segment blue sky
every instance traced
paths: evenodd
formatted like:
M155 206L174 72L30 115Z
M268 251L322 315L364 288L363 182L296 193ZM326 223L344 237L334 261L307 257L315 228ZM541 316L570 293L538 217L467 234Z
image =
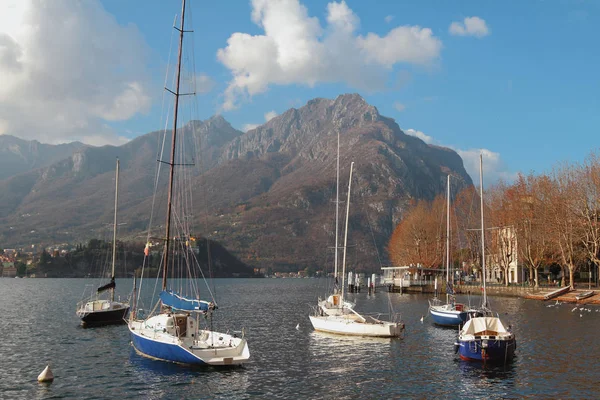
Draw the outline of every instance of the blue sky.
M241 131L316 97L334 98L343 93L358 92L383 115L394 118L403 130L434 144L452 147L462 156L469 174L476 180L478 152L484 151L487 179L512 178L518 172L547 172L560 161L579 162L598 147L597 132L600 121L600 52L597 40L600 36L600 1L586 1L368 1L349 0L345 2L270 0L209 2L192 0L196 71L199 78L199 119L220 113ZM0 3L0 80L0 132L51 143L79 140L92 144L119 144L141 134L161 128L162 89L172 36L172 24L181 7L179 0L118 1L114 0L55 0L35 6L33 0L5 0Z

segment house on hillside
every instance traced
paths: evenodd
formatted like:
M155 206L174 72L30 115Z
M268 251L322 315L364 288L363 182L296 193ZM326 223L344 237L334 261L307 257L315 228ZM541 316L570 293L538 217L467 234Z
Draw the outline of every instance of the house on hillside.
M14 278L17 274L17 270L14 264L14 262L10 261L5 261L7 262L2 262L2 277L10 278Z

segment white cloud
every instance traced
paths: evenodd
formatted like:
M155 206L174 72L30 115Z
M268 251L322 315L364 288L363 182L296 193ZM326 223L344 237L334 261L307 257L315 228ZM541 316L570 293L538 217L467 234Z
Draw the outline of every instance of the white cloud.
M393 106L397 111L401 112L405 110L406 108L407 107L403 104L399 102L394 102Z
M196 87L196 92L201 94L202 93L207 93L211 91L214 87L215 85L215 81L209 76L205 74L198 74L196 77L195 81Z
M384 19L386 23L390 23L394 18L394 16L392 15L387 15Z
M483 169L484 187L486 187L502 179L508 182L513 182L516 178L518 174L514 173L508 172L504 163L501 159L500 154L486 149L472 149L466 150L454 149L462 158L465 169L470 176L476 186L479 186L480 162L480 154L482 155L483 161Z
M273 110L264 114L265 122L267 122L274 118L279 114Z
M122 26L104 10L97 0L74 3L68 0L55 0L41 4L33 0L5 0L0 3L0 74L2 81L0 88L0 115L2 133L11 134L27 139L35 139L49 143L59 143L74 139L89 143L122 143L124 139L117 136L105 125L106 121L126 120L138 113L147 112L150 106L144 62L149 50L136 27L132 25Z
M242 130L245 132L247 132L260 126L262 124L244 124Z
M449 28L449 32L453 35L464 36L470 36L483 37L489 35L489 30L484 20L476 16L471 17L466 17L463 22L452 22Z
M390 72L396 64L405 63L428 66L438 59L442 46L441 41L435 37L430 29L417 26L402 26L392 29L384 37L371 32L364 36L355 34L360 22L358 16L343 2L330 2L327 6L326 26L322 27L318 19L309 16L306 8L297 0L252 0L252 20L265 32L261 36L238 32L229 37L226 47L218 50L217 59L232 72L232 78L224 94L223 110L229 110L238 107L240 100L267 91L270 85L281 85L298 84L310 86L324 82L343 82L355 88L371 91L384 89Z
M465 150L459 149L453 146L442 144L434 138L425 134L421 131L413 129L402 130L407 134L418 138L429 144L437 145L453 149L462 158L464 167L476 186L478 186L479 178L479 158L481 153L483 155L484 187L497 182L500 178L508 182L512 182L517 178L517 174L509 172L506 166L502 160L500 154L487 149L471 149Z
M420 131L413 129L408 129L404 131L408 135L416 137L428 144L431 144L435 142L433 138Z
M273 109L272 111L266 112L264 115L265 123L276 117L278 114ZM256 127L263 125L261 124L245 124L243 127L243 131L246 132L253 129L258 128Z

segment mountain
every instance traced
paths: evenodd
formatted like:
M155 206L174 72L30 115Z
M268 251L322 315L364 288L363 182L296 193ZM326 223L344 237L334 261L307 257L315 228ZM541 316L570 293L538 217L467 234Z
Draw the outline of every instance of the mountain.
M334 212L337 134L340 133L340 201L340 223L344 212L350 162L356 162L352 189L348 254L351 266L368 272L378 267L377 256L386 259L384 248L395 225L412 199L431 199L444 191L446 175L452 173L459 187L472 184L460 157L450 149L429 145L417 138L405 134L393 120L380 115L377 109L357 94L346 94L334 99L313 99L301 108L289 110L263 125L245 133L235 130L220 115L205 121L192 121L182 128L194 133L192 141L202 143L202 151L195 163L201 162L201 168L194 169L194 187L198 188L195 205L196 224L199 232L221 243L244 261L256 265L281 269L320 268L329 261L334 240ZM115 156L121 160L120 220L128 223L121 228L120 236L143 237L152 200L159 134L155 132L139 137L120 147L87 147L76 151L69 157L43 168L22 173L0 182L0 243L6 246L31 243L37 240L67 241L98 236L105 223L111 221L112 203L105 200L112 196ZM165 181L158 181L158 188L164 188Z
M78 142L55 145L43 144L35 140L29 141L25 140L9 135L0 135L0 180L5 179L18 174L34 170L42 167L46 167L52 164L68 157L74 152L87 146Z

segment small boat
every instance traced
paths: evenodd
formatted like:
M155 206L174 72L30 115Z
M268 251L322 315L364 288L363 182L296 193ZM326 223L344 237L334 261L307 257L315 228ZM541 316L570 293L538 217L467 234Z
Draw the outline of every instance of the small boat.
M91 326L117 324L125 323L125 318L130 308L129 304L125 302L115 301L115 290L116 286L115 279L116 247L117 217L118 195L119 161L117 158L116 167L115 190L112 251L111 275L110 282L98 288L91 296L77 304L76 314L81 320L84 326ZM102 293L106 293L108 290L109 298L102 298Z
M576 300L579 301L590 297L594 295L595 292L593 291L587 291L585 292L584 292L575 296Z
M348 218L350 203L351 182L354 162L352 162L350 168L350 173L346 214L345 234L343 250L341 293L337 293L337 289L325 300L320 300L317 305L314 314L309 316L310 321L316 331L342 335L373 337L396 337L400 336L404 329L404 324L400 321L386 321L370 316L363 316L354 310L354 304L345 300L344 296L345 282L344 283L345 273L347 240L348 224ZM336 262L337 260L337 234L336 236ZM339 166L338 168L338 183L339 181ZM337 231L337 217L336 219L336 233ZM336 269L336 281L337 279L337 267ZM336 200L336 207L339 202Z
M543 296L544 301L545 300L549 300L559 296L563 294L567 293L571 290L570 286L564 286L564 287L557 289Z
M512 360L517 346L514 333L505 327L498 314L491 311L487 303L486 286L485 241L484 217L482 157L480 154L480 190L481 212L481 230L483 290L481 308L477 310L476 314L471 316L459 331L458 340L455 344L455 350L463 360L496 363L506 363Z
M429 313L434 323L441 326L459 326L463 324L467 321L469 314L469 307L460 303L456 303L452 284L450 281L450 175L447 176L447 207L446 230L446 301L445 305L437 296L437 277L435 282L436 290L435 298L429 300Z
M247 362L250 356L248 345L242 329L240 338L237 333L224 333L213 331L213 314L217 309L217 303L207 283L197 257L199 251L194 243L199 239L190 232L192 187L189 174L175 172L177 166L187 165L183 146L186 142L185 136L178 139L177 117L178 113L179 97L186 94L180 92L183 34L192 31L185 25L186 1L182 0L180 27L175 29L179 32L179 48L174 91L169 91L174 95L173 122L170 158L169 162L158 161L169 166L169 173L165 233L154 239L149 235L145 250L144 268L148 267L151 254L150 248L158 241L163 247L156 279L162 275L162 288L157 298L153 298L154 306L151 311L142 313L137 307L139 303L138 294L137 279L134 279L134 287L132 299L134 306L128 322L132 345L138 354L153 359L187 365L200 366L236 366ZM201 300L200 285L201 280L206 284L206 290L201 294L210 296L210 300ZM182 129L179 135L185 135L186 130ZM211 258L208 250L208 262L210 266ZM167 279L175 276L180 279ZM210 242L206 239L208 248Z

